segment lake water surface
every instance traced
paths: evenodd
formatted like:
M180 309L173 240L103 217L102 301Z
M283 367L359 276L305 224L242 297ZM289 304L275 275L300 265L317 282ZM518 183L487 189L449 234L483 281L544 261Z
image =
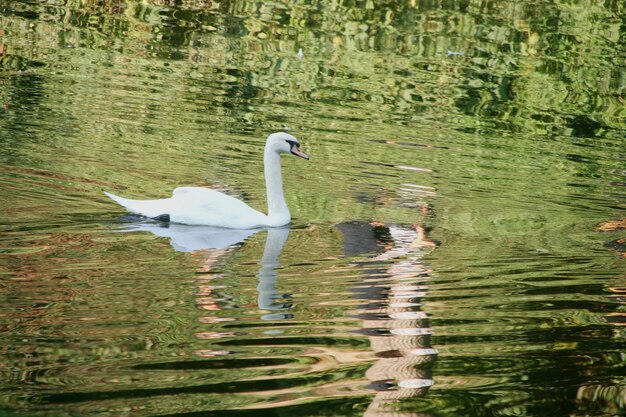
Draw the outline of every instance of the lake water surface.
M626 13L622 2L353 1L215 2L204 0L7 0L0 3L0 416L251 416L602 416L626 414L626 75ZM264 211L263 146L267 134L284 128L297 137L312 160L282 157L286 195L293 217L291 227L238 232L145 221L129 217L103 191L133 198L162 198L181 185L205 186L228 192Z

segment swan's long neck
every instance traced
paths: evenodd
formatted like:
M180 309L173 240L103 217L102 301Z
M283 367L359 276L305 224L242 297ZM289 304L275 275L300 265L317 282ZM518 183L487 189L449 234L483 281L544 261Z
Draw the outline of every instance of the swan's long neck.
M273 151L266 149L264 155L264 170L267 192L268 214L270 225L283 225L289 223L290 219L290 214L284 197L280 155Z

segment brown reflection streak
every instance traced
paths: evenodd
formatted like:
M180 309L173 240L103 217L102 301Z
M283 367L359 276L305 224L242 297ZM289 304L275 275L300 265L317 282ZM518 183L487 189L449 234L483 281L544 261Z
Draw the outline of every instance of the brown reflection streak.
M582 404L594 404L594 408L600 407L604 412L612 414L617 413L626 407L626 390L623 385L618 382L610 383L608 382L603 384L584 385L579 387L576 396L577 401ZM607 283L605 290L611 294L607 296L611 301L622 305L616 311L606 314L604 317L608 324L616 327L615 332L617 337L626 325L626 313L623 307L626 303L626 286L624 285L626 274L620 274ZM604 232L609 232L622 231L626 229L626 219L612 220L601 223L597 226L597 230ZM626 257L626 238L618 238L604 242L604 247L614 250L622 257Z
M619 220L613 220L604 222L598 225L597 230L604 232L611 232L618 231L626 229L626 219ZM604 242L604 246L617 251L620 256L626 257L626 237L622 237Z
M626 218L619 220L615 220L604 222L597 226L600 231L611 231L623 229L626 229Z
M222 310L214 296L214 291L215 287L212 283L215 277L214 275L202 275L198 281L197 296L195 300L197 308L204 311L217 311ZM220 262L228 256L233 250L233 247L225 249L215 249L197 250L191 253L198 258L199 267L195 271L201 274L208 274L212 272ZM195 337L202 340L233 336L222 333L211 332L198 332ZM204 349L202 350L197 350L193 353L201 357L212 357L218 355L228 354L228 351L216 351ZM221 321L227 321L227 319L209 316L210 317L201 317L197 320L202 323L215 323Z
M435 354L430 349L429 337L430 331L426 322L426 314L420 310L419 302L426 289L423 283L429 272L421 262L421 258L433 248L434 244L426 238L426 233L422 227L415 225L413 229L390 226L388 229L393 239L393 245L381 254L372 258L372 262L383 262L399 259L384 267L383 271L376 270L363 273L369 283L369 299L379 301L356 312L356 314L365 316L363 327L365 332L371 334L375 331L378 334L369 336L372 349L378 359L366 373L371 385L377 392L364 415L368 417L396 416L408 417L419 416L415 413L398 411L388 406L401 399L424 395L433 383L429 365L435 358Z
M612 294L608 297L613 301L623 305L626 304L626 288L624 285L624 275L622 274L614 279L614 283L605 289ZM598 225L597 230L604 232L610 232L626 230L626 218L619 220L612 220L604 222ZM626 237L606 241L604 244L605 247L616 251L621 257L626 257ZM622 311L615 311L604 316L608 323L617 326L626 326L626 312Z

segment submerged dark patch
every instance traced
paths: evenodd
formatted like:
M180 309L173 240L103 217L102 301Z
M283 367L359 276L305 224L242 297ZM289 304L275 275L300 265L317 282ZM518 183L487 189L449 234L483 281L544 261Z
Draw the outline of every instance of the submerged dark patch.
M168 214L162 214L151 218L156 221L165 222L169 223L170 221L170 215Z

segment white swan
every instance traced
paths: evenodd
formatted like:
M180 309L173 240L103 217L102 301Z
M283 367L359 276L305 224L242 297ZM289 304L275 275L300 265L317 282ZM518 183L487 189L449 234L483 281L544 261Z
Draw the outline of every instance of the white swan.
M203 225L237 229L248 229L262 227L276 227L288 224L292 220L284 197L283 190L280 153L290 153L308 160L308 156L299 149L300 144L296 138L286 133L279 132L269 135L265 145L264 156L264 170L267 192L268 214L261 213L235 198L211 189L200 187L177 187L170 198L155 200L133 200L124 198L105 192L107 196L126 208L129 212L153 218L166 219L172 222L193 225Z

